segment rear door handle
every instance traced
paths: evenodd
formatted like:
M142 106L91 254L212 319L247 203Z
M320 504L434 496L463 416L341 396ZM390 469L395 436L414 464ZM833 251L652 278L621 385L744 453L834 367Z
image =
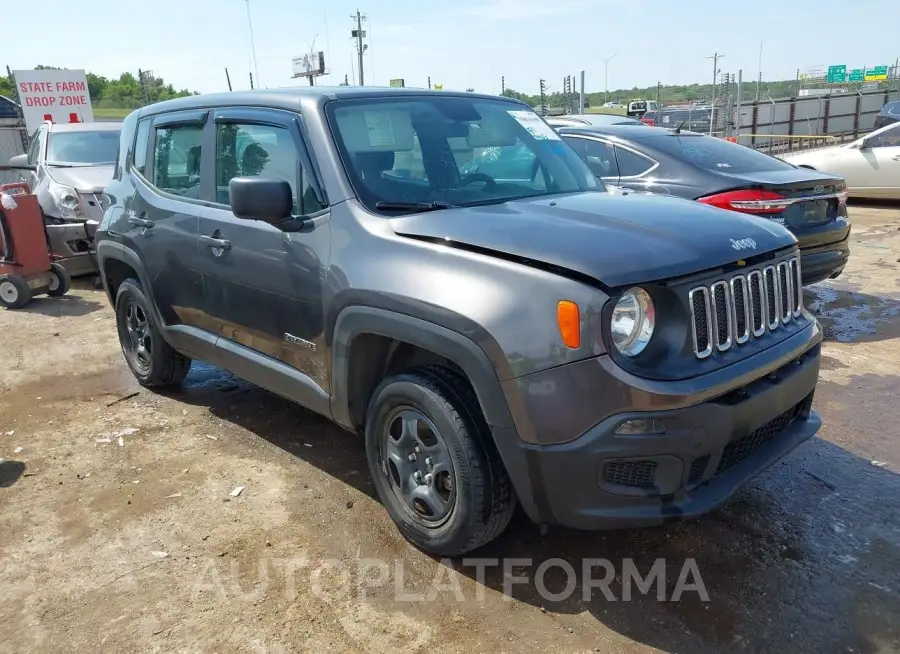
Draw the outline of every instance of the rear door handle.
M203 235L200 235L200 242L205 244L211 248L225 250L230 250L232 245L230 241Z
M128 222L132 225L143 228L149 229L154 227L154 223L150 220L144 218L145 214L141 214L141 217L135 216L133 215L128 217Z

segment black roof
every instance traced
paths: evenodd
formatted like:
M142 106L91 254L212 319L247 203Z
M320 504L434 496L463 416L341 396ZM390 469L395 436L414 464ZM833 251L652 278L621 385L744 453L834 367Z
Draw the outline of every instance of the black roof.
M141 115L150 115L163 111L198 109L223 105L257 105L296 110L301 102L311 100L317 104L323 104L329 100L411 96L459 97L507 101L516 104L522 104L520 101L502 96L470 92L437 90L406 87L344 86L298 86L283 88L228 92L194 95L161 102L150 105L140 110Z
M586 136L597 135L604 135L626 141L634 141L653 137L674 135L674 130L667 128L628 124L613 124L615 125L566 127L556 129L561 134L581 134ZM679 135L684 136L706 136L697 132L682 129Z

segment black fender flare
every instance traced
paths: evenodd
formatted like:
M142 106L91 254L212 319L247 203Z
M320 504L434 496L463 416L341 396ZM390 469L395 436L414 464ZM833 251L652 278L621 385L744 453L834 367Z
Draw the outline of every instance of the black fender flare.
M354 429L348 398L350 354L354 339L363 334L374 334L400 340L431 351L452 361L465 373L474 390L500 456L525 511L534 520L539 521L541 515L548 515L542 501L542 485L539 469L518 434L498 376L488 357L478 344L462 334L420 318L384 309L367 306L351 305L341 311L334 325L331 358L332 382L331 409L334 420L347 428Z
M99 272L110 303L115 306L115 297L111 292L106 275L106 261L115 260L127 265L135 271L142 286L145 295L151 304L153 313L158 325L164 326L154 298L152 284L145 267L138 254L131 248L115 241L105 240L96 243L96 255Z
M413 316L375 307L352 305L343 309L336 320L333 333L332 356L332 411L336 421L346 426L352 426L348 399L350 354L354 339L361 334L373 334L397 339L428 350L445 357L457 364L467 376L475 391L489 425L505 428L513 428L513 422L496 373L486 354L475 342L463 335L434 323Z

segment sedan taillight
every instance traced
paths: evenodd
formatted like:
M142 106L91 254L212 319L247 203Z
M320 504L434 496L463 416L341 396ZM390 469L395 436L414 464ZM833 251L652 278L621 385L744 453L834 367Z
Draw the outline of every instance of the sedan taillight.
M768 215L780 213L785 209L787 205L785 196L771 191L746 189L748 190L735 190L698 198L699 202L723 209L758 215Z

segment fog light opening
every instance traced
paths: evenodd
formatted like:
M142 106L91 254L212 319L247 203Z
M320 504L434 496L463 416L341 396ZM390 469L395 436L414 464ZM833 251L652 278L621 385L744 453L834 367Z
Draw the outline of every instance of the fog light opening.
M627 420L621 423L615 430L615 434L620 435L640 435L663 434L667 431L660 420L652 419L639 419Z

